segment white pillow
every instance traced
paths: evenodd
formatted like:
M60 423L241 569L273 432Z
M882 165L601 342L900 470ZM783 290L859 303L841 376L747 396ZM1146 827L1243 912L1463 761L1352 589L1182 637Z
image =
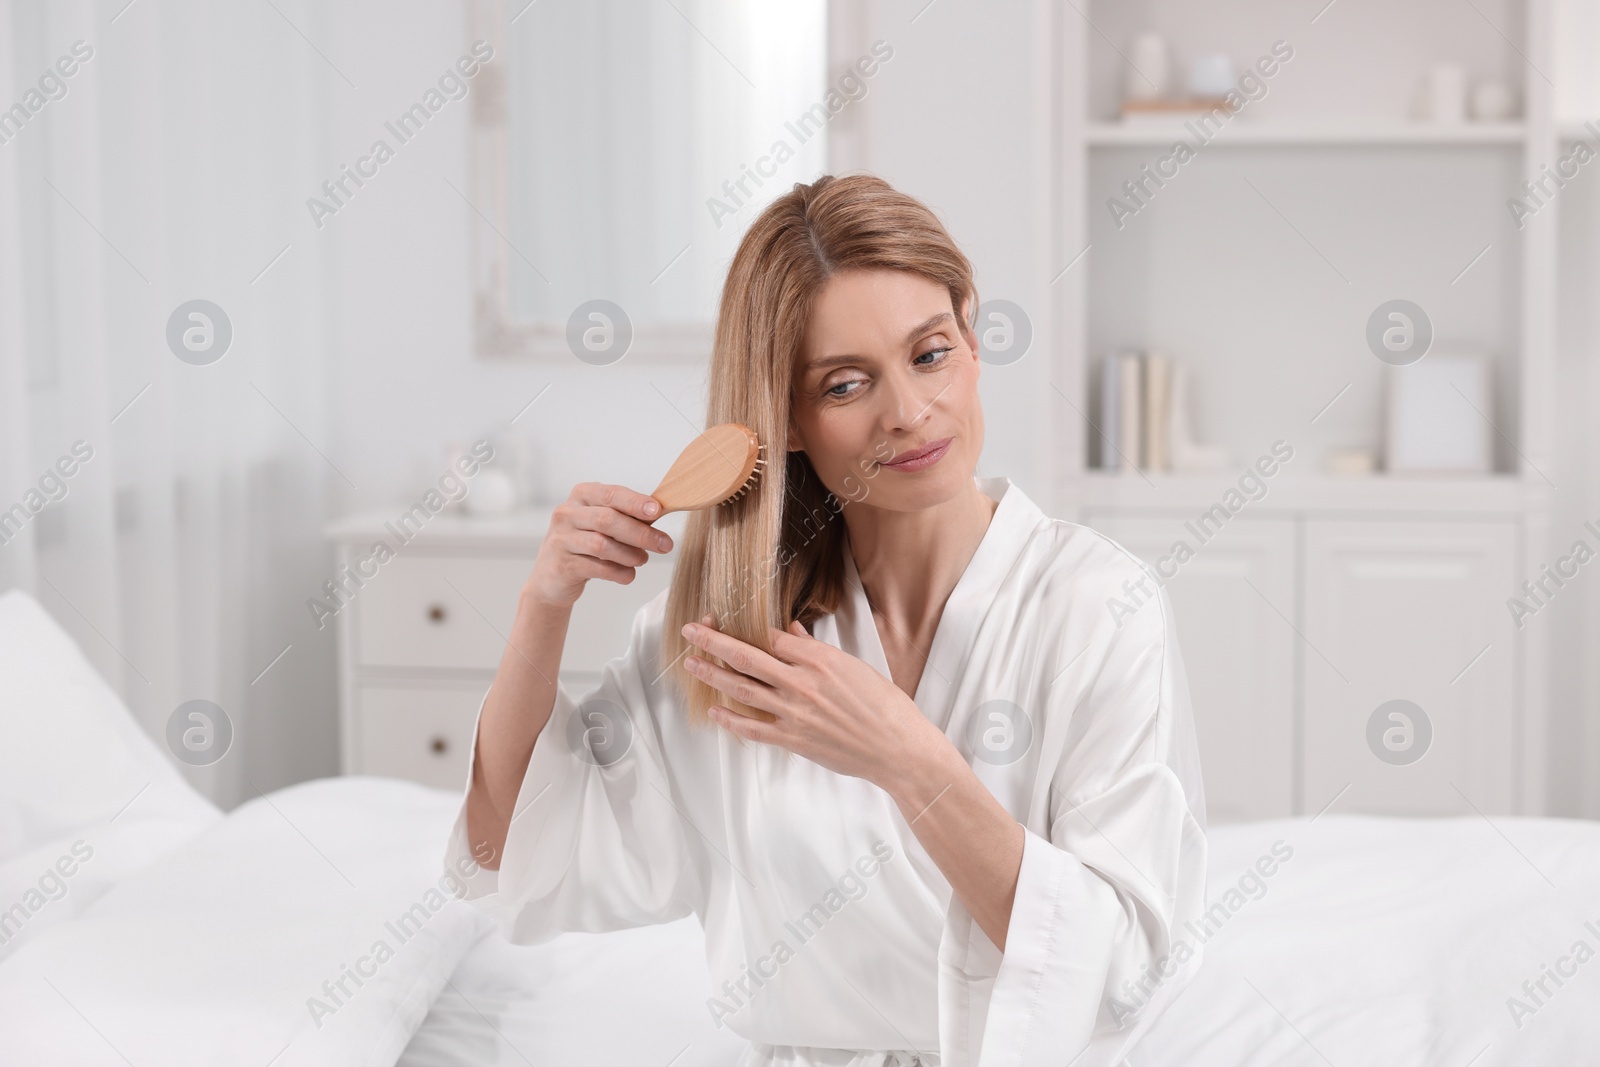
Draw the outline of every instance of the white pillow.
M52 617L29 594L15 588L0 596L0 959L48 927L78 913L122 877L165 853L220 817L218 809L189 786Z
M10 1061L72 1067L127 1062L175 1067L270 1063L277 1067L393 1064L466 950L493 927L487 916L456 898L438 860L459 805L459 795L397 780L351 777L306 782L245 803L171 853L122 881L74 921L45 932L0 965L0 1040Z

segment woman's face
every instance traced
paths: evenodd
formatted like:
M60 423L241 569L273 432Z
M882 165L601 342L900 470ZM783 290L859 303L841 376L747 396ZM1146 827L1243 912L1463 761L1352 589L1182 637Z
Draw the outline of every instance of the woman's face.
M918 274L892 270L854 270L833 276L819 292L804 336L792 386L793 403L788 450L804 450L825 486L840 499L899 511L921 510L952 498L970 484L983 443L983 419L978 394L979 363L976 338L966 324L969 308L965 302L957 318L947 288ZM918 459L931 445L942 451Z

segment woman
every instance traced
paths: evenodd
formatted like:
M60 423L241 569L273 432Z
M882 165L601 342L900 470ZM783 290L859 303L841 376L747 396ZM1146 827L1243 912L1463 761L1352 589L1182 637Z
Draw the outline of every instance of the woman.
M1204 802L1183 665L1167 598L1160 588L1131 617L1108 608L1151 580L1126 550L1083 526L1048 518L1008 479L973 477L983 440L972 267L928 208L872 176L823 177L772 202L744 236L724 287L712 361L708 423L743 422L767 445L768 467L753 493L689 518L672 587L636 614L628 647L581 706L554 684L571 607L591 578L628 583L651 552L668 550L649 496L619 486L580 484L555 514L521 598L506 652L480 713L470 784L446 863L478 861L467 891L519 943L698 916L706 932L711 1018L753 1042L743 1064L979 1064L1113 1064L1199 961L1183 925L1202 911L1206 852Z

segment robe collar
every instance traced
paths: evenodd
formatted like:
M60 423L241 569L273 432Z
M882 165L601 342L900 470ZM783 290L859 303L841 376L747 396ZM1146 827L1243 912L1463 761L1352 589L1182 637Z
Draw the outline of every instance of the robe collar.
M1035 503L1005 476L974 479L980 491L999 502L985 534L946 602L913 699L919 709L942 730L946 728L957 682L965 670L978 628L1007 575L1011 572L1031 535L1048 519ZM877 627L846 537L844 549L845 588L838 612L819 621L818 636L856 655L886 678L892 678Z

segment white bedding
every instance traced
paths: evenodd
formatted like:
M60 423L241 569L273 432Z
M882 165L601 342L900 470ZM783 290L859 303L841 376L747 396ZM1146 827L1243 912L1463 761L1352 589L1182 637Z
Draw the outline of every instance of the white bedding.
M650 1067L709 1067L734 1063L748 1043L727 1029L715 1027L704 1003L710 989L700 923L692 916L666 924L607 934L569 933L537 946L513 946L495 931L478 943L464 959L399 1062L405 1067L506 1067L627 1064Z
M1439 1064L1448 1067L1595 1063L1600 1056L1600 958L1580 966L1529 1016L1514 1019L1506 1003L1581 940L1600 951L1600 823L1573 820L1464 817L1433 820L1330 815L1212 828L1208 901L1215 904L1280 839L1294 854L1220 925L1196 978L1128 1058L1133 1067L1180 1064L1262 1067L1282 1065Z
M0 961L56 924L70 920L122 878L156 859L221 817L217 808L193 790L138 725L67 634L37 602L19 590L0 595Z
M688 1067L736 1063L745 1041L712 1025L700 928L695 920L609 934L569 934L530 948L507 945L474 908L443 897L439 857L460 798L453 793L379 779L327 779L281 790L224 815L189 788L59 628L29 597L0 595L0 909L12 909L9 936L0 939L0 1066L245 1064L273 1067L625 1064ZM1518 819L1401 820L1327 814L1320 817L1211 828L1207 903L1216 907L1202 969L1128 1058L1129 1067L1426 1064L1457 1066L1600 1063L1600 822ZM414 905L414 929L391 926ZM372 952L381 940L393 953L378 962ZM356 986L347 968L371 970Z
M456 806L452 795L401 781L344 777L287 788L241 806L167 855L120 881L77 918L43 932L0 966L0 1062L59 1067L147 1064L175 1067L243 1064L279 1067L393 1064L466 949L491 928L486 919L442 887L438 858Z
M1600 824L1565 820L1494 819L1405 820L1329 814L1320 817L1212 827L1208 899L1214 913L1203 968L1128 1058L1128 1067L1343 1067L1369 1064L1471 1066L1593 1063L1600 1048L1600 959L1565 965L1577 972L1517 1023L1506 1003L1581 940L1600 951ZM735 1065L741 1042L712 1027L703 1002L710 990L693 919L666 927L598 935L565 935L543 946L512 948L491 934L465 957L452 981L482 1014L446 991L400 1060L402 1067L480 1064L652 1063Z

